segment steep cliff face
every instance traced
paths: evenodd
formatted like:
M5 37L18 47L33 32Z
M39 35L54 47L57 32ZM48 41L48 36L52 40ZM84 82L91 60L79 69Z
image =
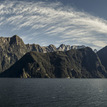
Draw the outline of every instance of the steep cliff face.
M6 38L0 37L0 72L1 72L7 69L8 68L22 57L27 51L26 47L21 38L20 38L16 35L14 35L14 36L10 38Z
M26 78L100 78L107 77L107 73L105 70L105 69L99 60L98 56L89 48L87 46L87 48L76 50L74 49L64 52L59 51L50 53L46 53L30 52L25 55L11 67L7 70L4 72L0 74L0 77L9 77Z
M107 46L105 46L105 47L98 51L97 53L101 61L101 62L106 69L107 71Z

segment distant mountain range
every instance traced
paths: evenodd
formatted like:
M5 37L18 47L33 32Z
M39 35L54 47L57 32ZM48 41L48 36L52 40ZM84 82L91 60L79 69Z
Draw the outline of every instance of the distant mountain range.
M23 78L106 78L107 76L107 63L106 65L107 59L106 55L107 51L107 46L96 53L91 49L91 48L83 46L73 46L61 44L57 49L54 45L50 45L45 47L41 47L40 45L36 44L24 44L23 40L18 36L16 35L12 36L14 37L3 38L5 37L0 37L0 73L0 77L4 77Z

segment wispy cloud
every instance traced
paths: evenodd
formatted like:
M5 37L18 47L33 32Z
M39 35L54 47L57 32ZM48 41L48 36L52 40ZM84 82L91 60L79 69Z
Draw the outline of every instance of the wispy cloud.
M24 41L27 42L38 43L43 44L40 42L47 43L47 45L51 43L58 44L63 43L72 45L74 44L78 44L82 45L82 44L90 46L94 48L98 48L98 49L106 45L107 37L107 21L101 18L96 17L84 12L77 11L71 7L67 7L58 2L57 3L39 2L34 2L16 1L5 1L0 4L0 26L1 26L0 30L3 34L3 32L6 27L6 30L11 32L13 35L13 33L23 34L22 38L24 38ZM31 39L26 39L30 37L28 36L33 36L29 38ZM8 35L8 31L7 33L6 37Z

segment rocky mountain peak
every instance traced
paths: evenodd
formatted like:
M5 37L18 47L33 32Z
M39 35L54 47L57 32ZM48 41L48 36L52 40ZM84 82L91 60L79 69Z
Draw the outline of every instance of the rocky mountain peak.
M61 44L60 47L65 47L65 44Z
M71 49L71 46L69 45L62 44L58 47L58 51L67 51Z
M79 49L86 48L86 46L82 45L83 46L79 46L73 45L72 47L71 45L71 49Z
M54 45L50 44L48 47L48 50L50 50L50 52L57 51L57 49Z
M51 47L56 48L53 44L51 44L47 47Z
M10 45L14 44L22 46L23 44L24 46L24 42L23 41L19 36L15 35L11 37L10 40Z

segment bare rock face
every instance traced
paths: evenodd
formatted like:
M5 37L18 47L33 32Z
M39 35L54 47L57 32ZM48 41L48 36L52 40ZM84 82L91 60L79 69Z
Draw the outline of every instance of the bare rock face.
M0 63L0 72L2 72L8 68L22 57L27 51L27 49L24 43L21 38L16 35L14 35L14 36L10 38L6 38L0 37L0 60L1 58Z
M19 36L15 35L14 36L10 38L10 45L14 44L22 46L24 45L24 43L23 41Z
M53 45L51 43L51 45L44 47L41 48L44 50L43 53L52 52L58 51L57 50L57 48Z
M71 49L71 46L69 45L61 44L58 48L57 50L60 51L67 51Z
M27 44L26 46L28 53L30 51L43 52L44 51L42 47L40 45L36 44Z

